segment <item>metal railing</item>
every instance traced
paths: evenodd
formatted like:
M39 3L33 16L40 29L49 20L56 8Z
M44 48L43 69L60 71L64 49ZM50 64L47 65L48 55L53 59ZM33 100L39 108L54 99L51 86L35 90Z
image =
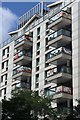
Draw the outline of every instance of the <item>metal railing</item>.
M71 74L71 67L63 66L59 67L56 67L48 71L47 72L46 78L47 76L47 78L51 76L54 76L55 74L62 73L66 73Z
M48 53L46 57L46 60L50 59L62 53L64 53L70 55L71 55L71 51L70 50L63 47L59 47L61 48L55 49L53 50Z
M59 87L50 88L46 89L45 92L45 96L52 96L59 93L64 93L71 94L72 92L71 88L66 86L57 86Z
M67 30L61 29L57 31L49 34L48 37L48 41L55 39L55 38L61 36L59 35L64 35L70 37L71 37L71 32Z
M21 72L23 72L26 73L24 72L31 73L31 68L29 67L21 66L13 70L13 75L15 75Z
M47 23L50 24L54 22L61 17L68 18L66 19L71 19L71 14L65 11L61 10L60 13L58 10L58 14L56 11L55 13L57 14L51 15L53 16L48 19L51 20Z
M15 53L14 57L14 61L15 60L23 56L33 57L30 55L32 54L25 51L19 51L21 52Z
M31 41L28 41L25 43L29 44L27 43L32 41L32 38L26 35L24 35L20 37L16 40L15 41L15 45L19 44L20 43L24 40L26 41L27 39Z

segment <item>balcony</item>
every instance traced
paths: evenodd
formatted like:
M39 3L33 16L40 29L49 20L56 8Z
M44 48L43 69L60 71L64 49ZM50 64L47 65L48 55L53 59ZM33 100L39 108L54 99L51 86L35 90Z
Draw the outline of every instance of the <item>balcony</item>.
M24 65L29 63L30 61L31 63L32 58L31 57L31 53L26 51L20 51L14 54L14 63L19 63L20 65L23 64Z
M32 76L31 75L31 68L23 66L21 66L13 70L13 79L21 76L24 77Z
M62 11L60 12L51 18L50 19L48 28L50 29L57 30L62 28L63 27L71 24L71 14L68 13L64 11Z
M61 47L59 48L54 50L47 54L46 61L46 63L53 63L55 65L59 65L67 62L67 60L71 60L71 51L70 50L63 47Z
M53 68L48 71L47 70L46 81L48 82L59 83L63 83L67 81L70 81L72 77L71 72L71 68L66 66L60 66L62 67L57 67Z
M27 35L23 35L25 36L22 36L15 41L15 48L21 47L21 46L26 49L29 49L32 45L32 38Z
M54 47L58 47L66 45L70 43L71 41L71 32L63 29L61 29L48 35L48 43L49 47L50 45Z
M19 82L13 85L12 88L12 93L18 92L17 91L17 90L26 89L30 89L30 84L32 83L28 82L23 82L25 81L21 82L23 81Z
M60 86L56 88L55 93L53 96L53 100L56 102L63 102L69 100L73 99L72 98L72 93L70 92L72 92L70 87L62 86Z

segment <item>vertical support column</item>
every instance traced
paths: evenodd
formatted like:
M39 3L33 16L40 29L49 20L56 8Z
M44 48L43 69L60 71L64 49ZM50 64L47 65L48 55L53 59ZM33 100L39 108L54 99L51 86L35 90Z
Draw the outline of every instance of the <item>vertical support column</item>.
M73 105L75 106L77 103L75 100L80 98L80 0L77 0L73 3L72 8L72 60L73 74Z

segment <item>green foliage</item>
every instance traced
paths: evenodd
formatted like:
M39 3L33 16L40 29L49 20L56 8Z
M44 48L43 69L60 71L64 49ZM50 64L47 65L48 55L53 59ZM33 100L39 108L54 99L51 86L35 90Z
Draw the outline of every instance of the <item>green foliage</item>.
M68 109L69 108L67 108L63 110L62 109L61 107L59 111L59 108L57 112L57 109L54 110L51 106L52 98L47 98L43 96L43 97L37 95L36 92L29 91L25 90L20 90L11 96L13 97L7 100L2 100L2 120L38 120L39 117L43 117L44 119L42 120L50 120L47 118L52 118L52 120L74 120L74 116L78 115L77 116L80 114L80 101L78 102L79 104L78 104L76 108L75 106L75 114L68 112L67 114ZM44 117L47 116L49 117Z
M78 105L74 107L74 109L73 114L75 118L79 118L80 120L80 100L77 100L78 104Z
M19 91L11 96L13 97L8 100L2 100L2 120L37 120L37 116L44 116L44 118L46 114L47 115L51 116L52 111L51 106L51 100L47 98L45 98L38 96L37 95L35 92L23 90L21 90Z
M67 116L65 120L80 120L80 100L77 100L78 104L77 106L74 106L73 111L68 115Z

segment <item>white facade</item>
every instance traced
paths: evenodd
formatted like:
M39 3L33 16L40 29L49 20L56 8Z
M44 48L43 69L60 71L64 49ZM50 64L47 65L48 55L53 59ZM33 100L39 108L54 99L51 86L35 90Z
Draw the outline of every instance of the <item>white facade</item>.
M6 96L6 98L11 97L11 93L12 87L11 88L12 83L12 79L13 69L13 62L14 48L14 41L8 44L4 47L1 49L0 50L0 81L1 79L0 84L0 91L1 97L0 95L0 100L5 98Z
M32 16L28 22L26 23L16 31L9 33L11 35L15 34L16 36L15 40L12 40L11 42L0 48L0 100L2 99L11 97L11 91L15 88L14 85L20 86L24 86L24 84L20 84L21 80L23 83L22 79L27 82L27 86L30 84L32 90L38 91L39 95L44 95L48 96L53 95L53 99L54 101L53 106L56 107L65 107L63 106L69 107L73 104L74 106L76 103L75 99L79 99L80 97L80 83L79 79L80 77L79 72L80 72L79 68L80 68L79 62L80 60L79 51L80 27L80 1L68 1L68 0L63 2L62 1L54 3L48 6L50 10L50 12L45 14L41 17L37 15ZM15 51L19 52L18 53L22 52L22 57L24 58L15 59L14 61L15 54L16 56ZM18 70L13 67L20 67L20 65L22 69L21 73L15 74L13 76L13 71L14 73ZM27 69L32 71L32 75L28 70L28 73L24 74L24 69ZM24 53L29 53L25 59L24 57ZM22 35L25 34L24 38L19 37ZM19 42L20 43L15 45L15 42ZM29 80L30 81L31 79L31 83L28 83ZM29 46L26 44L28 42ZM23 43L21 39L23 39ZM31 33L32 37L30 35ZM31 56L29 55L32 54ZM18 85L16 84L19 83Z
M76 99L80 99L80 79L79 81L80 75L80 33L79 35L80 31L80 1L75 1L72 6L72 49L73 53L72 57L73 63L73 104L75 105L76 104L75 101Z

